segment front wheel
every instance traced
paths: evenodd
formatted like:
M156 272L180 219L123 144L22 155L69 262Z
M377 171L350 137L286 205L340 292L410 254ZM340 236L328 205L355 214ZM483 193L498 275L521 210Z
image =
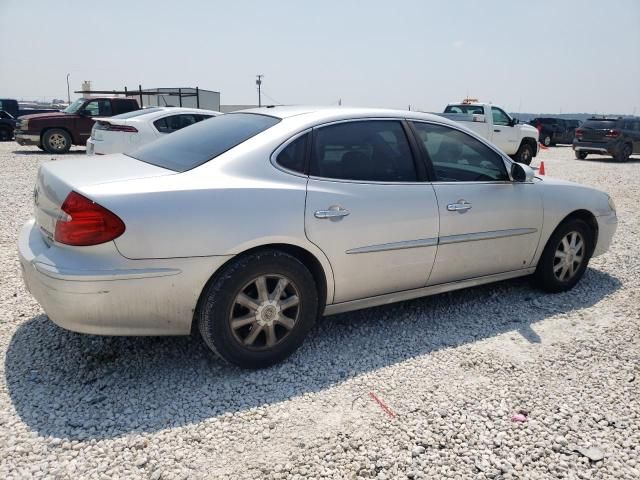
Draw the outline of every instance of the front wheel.
M552 138L550 134L545 134L543 137L542 142L544 146L548 147L552 145Z
M279 362L291 355L301 344L315 322L318 312L318 293L313 277L307 268L293 256L277 250L265 250L240 257L225 267L205 288L200 299L196 317L201 335L211 350L223 359L242 368L264 368Z
M519 163L524 163L522 164L530 165L533 158L533 147L527 143L523 143L520 147L518 151L515 156L515 161Z
M594 240L592 232L588 225L583 220L574 219L562 223L551 236L538 263L534 276L536 284L541 288L549 292L560 292L572 289L583 275L587 267L593 248Z
M587 152L581 151L575 151L575 155L576 159L578 159L583 160L587 158Z
M6 128L0 128L0 141L7 141L11 140L12 136L12 133L10 129Z
M52 154L59 154L66 153L70 150L72 141L70 135L65 130L59 129L52 129L46 131L42 138L42 145L45 151Z

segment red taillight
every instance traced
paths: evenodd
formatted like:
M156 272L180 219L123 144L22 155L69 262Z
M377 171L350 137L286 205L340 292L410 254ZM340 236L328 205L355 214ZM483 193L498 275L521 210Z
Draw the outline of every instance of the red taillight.
M100 205L73 191L65 199L61 209L66 213L68 218L60 219L56 222L54 241L65 244L77 246L87 246L101 244L115 239L125 231L125 226L120 218Z
M539 133L541 133L542 129L542 124L538 124L536 127Z
M615 138L619 137L621 134L621 132L617 130L609 129L605 134L606 137Z
M113 124L109 122L105 121L99 121L96 125L96 130L101 130L117 132L123 132L136 133L139 131L135 127L127 125L123 125Z
M576 129L575 132L575 136L576 138L580 138L582 137L584 132L582 130L578 129Z

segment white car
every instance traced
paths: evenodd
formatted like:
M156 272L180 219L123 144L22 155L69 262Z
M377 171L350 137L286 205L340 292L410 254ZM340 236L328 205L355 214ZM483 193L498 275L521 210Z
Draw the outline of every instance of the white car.
M289 356L302 342L319 314L329 315L532 274L540 288L555 292L571 289L583 275L590 259L607 251L617 225L615 205L606 193L570 182L535 176L531 167L514 162L489 142L457 123L435 115L379 109L276 107L227 114L210 119L137 149L131 155L113 154L104 159L71 159L41 164L34 193L35 215L19 234L19 253L26 285L54 323L73 331L109 335L189 335L195 323L210 348L227 361L246 367L265 367Z
M113 153L128 153L139 147L163 136L204 120L220 115L222 112L200 109L177 107L154 107L138 110L107 118L97 118L91 131L91 135L86 144L86 155L103 155Z

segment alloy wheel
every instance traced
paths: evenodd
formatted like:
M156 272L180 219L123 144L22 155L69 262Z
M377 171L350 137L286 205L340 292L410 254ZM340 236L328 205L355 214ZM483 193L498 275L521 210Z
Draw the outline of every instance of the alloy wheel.
M49 138L49 144L56 150L63 150L66 146L66 139L63 135L58 133L53 133Z
M571 231L565 235L557 246L554 258L553 272L556 278L562 282L566 282L572 279L579 270L585 258L585 242L580 233L576 231Z
M280 343L288 336L295 326L300 314L300 296L297 288L291 280L283 275L269 274L259 276L245 285L235 297L231 310L229 320L233 336L246 348L253 350L262 350L269 349Z

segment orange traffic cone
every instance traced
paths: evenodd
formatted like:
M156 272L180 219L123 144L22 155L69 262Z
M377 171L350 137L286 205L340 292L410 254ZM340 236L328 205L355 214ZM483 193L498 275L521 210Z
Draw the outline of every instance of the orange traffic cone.
M544 161L541 161L540 164L538 173L541 175L545 175L545 170Z

